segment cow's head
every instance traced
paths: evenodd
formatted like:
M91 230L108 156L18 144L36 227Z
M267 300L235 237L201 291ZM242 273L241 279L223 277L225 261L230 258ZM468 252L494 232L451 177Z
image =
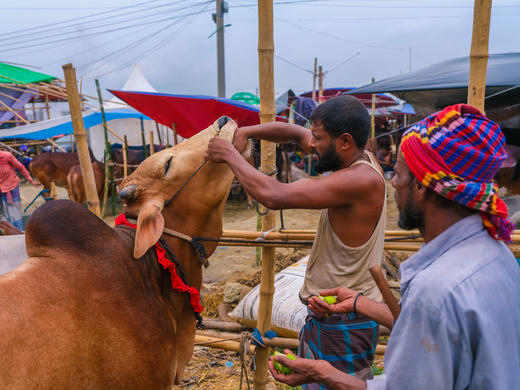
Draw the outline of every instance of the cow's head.
M121 183L120 197L125 204L125 214L137 217L137 229L134 250L134 257L139 258L152 246L157 242L163 231L165 223L163 214L174 213L181 219L197 217L201 219L208 218L209 214L223 205L227 198L234 175L227 165L207 161L203 167L176 196L174 201L165 208L165 204L190 177L204 161L204 155L207 149L209 140L216 136L232 141L237 127L236 123L227 117L220 117L214 124L187 140L173 147L154 154L141 163L136 170ZM250 153L248 147L244 154Z

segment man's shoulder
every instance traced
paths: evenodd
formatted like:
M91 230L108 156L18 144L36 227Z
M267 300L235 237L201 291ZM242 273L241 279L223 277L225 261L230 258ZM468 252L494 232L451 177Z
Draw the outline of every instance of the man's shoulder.
M461 302L477 301L484 294L491 294L513 278L520 278L520 270L510 250L503 244L492 239L487 233L483 233L479 238L462 242L449 249L415 277L410 286L411 295L416 297L420 296L423 302L433 308L439 309L449 301L454 299Z

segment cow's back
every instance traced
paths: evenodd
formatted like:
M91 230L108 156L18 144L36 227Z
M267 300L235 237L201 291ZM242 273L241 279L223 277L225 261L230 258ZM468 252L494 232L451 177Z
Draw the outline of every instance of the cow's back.
M172 330L154 301L150 300L137 281L135 268L126 262L132 261L131 249L120 240L118 234L82 206L68 201L53 201L43 206L34 213L27 225L26 236L28 259L18 268L0 278L0 374L0 388L21 389L139 388L165 388L172 380L172 371L168 364L173 358Z

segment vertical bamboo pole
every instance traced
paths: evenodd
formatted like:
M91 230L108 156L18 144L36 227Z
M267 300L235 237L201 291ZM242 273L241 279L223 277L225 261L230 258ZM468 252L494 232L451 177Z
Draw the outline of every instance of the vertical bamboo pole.
M275 120L274 85L274 51L273 28L273 0L258 0L258 46L259 68L260 102L260 117L261 123L271 122ZM262 335L271 327L272 306L274 287L274 248L264 247L262 251L262 260L260 294L257 327ZM269 354L269 348L256 348L256 369L254 375L254 390L265 389L267 381L267 365ZM261 171L270 172L275 169L276 144L261 140ZM262 230L267 231L275 227L275 212L269 211L262 219Z
M485 106L485 91L487 70L490 23L492 0L475 0L474 5L474 12L472 36L470 55L470 69L468 91L468 104L484 112Z
M317 59L315 56L314 62L313 81L312 95L312 99L315 103L316 101L316 87L317 69Z
M127 136L125 133L124 137L123 154L123 164L124 178L126 178L128 174L128 164L127 160L128 150L128 145Z
M323 101L323 74L322 67L320 64L319 69L319 73L318 77L319 83L318 102L318 104L321 104Z
M375 136L375 108L376 98L376 94L372 94L371 116L371 138L374 138ZM375 81L375 78L372 78L372 83L376 82Z
M45 93L45 98L46 110L48 119L50 119L50 113L49 100L48 95L49 94Z
M100 207L89 153L81 110L81 104L77 86L75 70L70 63L63 66L64 73L67 90L68 99L73 125L73 131L76 142L82 175L86 192L88 208L92 212L100 217Z
M98 79L95 79L95 83L96 85L101 114L102 114L102 119L104 132L105 146L104 158L105 170L105 178L104 185L102 206L101 211L101 217L104 218L106 211L108 195L109 186L110 170L110 162L111 162L109 145L108 136L108 131L104 109L102 96L100 86Z
M144 122L142 116L140 119L141 134L143 151L144 157L147 158L148 156L148 152L146 146L145 134L144 129Z
M158 122L155 122L157 135L158 139L160 145L163 145L162 141L162 137L161 136Z
M33 119L34 121L38 120L36 118L36 113L35 104L33 100L32 105Z
M154 135L153 131L150 131L149 133L150 149L150 155L153 155L155 151L154 150Z
M169 148L170 146L170 142L169 133L170 135L168 128L166 128L166 148Z
M177 145L178 143L178 139L176 125L175 123L172 123L172 128L174 135L174 145Z

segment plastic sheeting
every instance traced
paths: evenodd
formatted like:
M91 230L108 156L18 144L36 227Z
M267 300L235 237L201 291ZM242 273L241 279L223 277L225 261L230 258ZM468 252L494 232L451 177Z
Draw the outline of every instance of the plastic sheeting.
M390 92L395 95L413 105L418 115L425 116L448 105L467 101L467 88L469 80L469 57L460 57L445 61L408 73L392 77L349 91L350 94ZM488 61L486 87L486 112L489 117L495 120L503 120L517 115L520 111L520 88L510 88L520 85L520 53L504 53L500 54L491 54Z
M33 71L23 68L3 63L0 62L0 83L9 84L24 84L42 82L48 82L56 79L56 77L49 75Z

